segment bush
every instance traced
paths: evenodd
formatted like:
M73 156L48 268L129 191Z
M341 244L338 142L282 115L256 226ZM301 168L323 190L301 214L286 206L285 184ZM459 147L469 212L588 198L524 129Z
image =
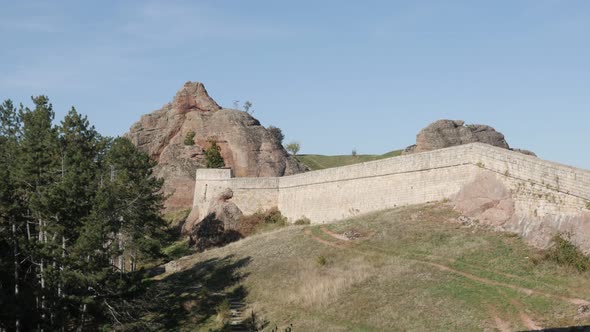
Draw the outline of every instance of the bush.
M251 215L246 215L241 217L240 222L240 227L239 231L242 236L246 236L254 234L258 232L263 229L269 229L286 226L287 224L287 218L282 215L278 208L275 207L265 211L259 211Z
M272 126L269 126L267 130L268 130L272 137L277 143L282 144L282 143L284 139L284 134L283 134L281 129L277 127L270 125Z
M183 241L178 241L173 243L169 246L165 248L162 249L162 253L172 260L180 258L189 255L193 253L190 248L187 240L181 240Z
M194 139L195 135L195 133L193 130L189 130L186 135L184 141L184 145L191 146L193 146L195 143Z
M294 222L295 225L307 225L311 224L311 223L310 219L304 216Z
M209 139L210 147L205 150L206 168L221 168L225 166L224 160L221 154L221 150L214 139Z
M567 234L558 234L553 239L551 248L546 253L545 258L563 266L568 266L574 268L580 272L584 272L590 269L590 257L587 256L570 241L571 236Z
M316 263L320 266L325 266L327 264L327 260L323 255L322 257L321 255L316 257Z

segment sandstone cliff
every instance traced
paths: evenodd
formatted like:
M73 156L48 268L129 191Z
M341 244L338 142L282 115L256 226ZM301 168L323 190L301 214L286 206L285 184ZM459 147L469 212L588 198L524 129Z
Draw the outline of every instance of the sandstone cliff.
M484 143L506 149L510 149L506 141L504 135L488 125L465 125L465 122L461 120L439 120L432 123L420 131L417 135L416 140L416 144L408 147L404 150L404 154L429 151L465 144L474 143ZM524 154L536 156L533 152L527 150L515 149L511 149Z
M166 179L163 190L167 198L164 206L170 210L189 208L192 206L196 168L204 167L204 150L210 145L209 140L215 140L220 147L226 167L230 167L237 177L261 177L291 175L304 171L304 167L286 152L279 141L252 116L243 111L222 108L209 96L203 84L198 82L187 82L178 92L171 103L164 105L161 109L142 116L140 120L132 126L126 135L137 147L146 152L159 162L154 171L155 176ZM185 145L184 140L189 132L194 132L194 145Z

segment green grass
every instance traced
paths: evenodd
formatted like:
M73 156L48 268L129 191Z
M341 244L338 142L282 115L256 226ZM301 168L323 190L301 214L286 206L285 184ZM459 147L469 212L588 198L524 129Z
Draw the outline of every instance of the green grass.
M271 324L267 326L283 328L292 323L295 331L370 331L405 330L412 331L451 330L470 331L495 330L499 320L511 330L530 330L522 316L526 316L542 327L590 325L590 315L577 314L578 305L570 303L567 298L590 300L590 272L581 273L547 259L537 259L545 254L527 245L516 235L463 227L453 221L458 215L442 203L401 208L358 217L334 224L317 226L291 226L267 233L258 234L223 247L177 260L169 271L156 277L152 289L164 303L156 306L164 311L149 315L160 324L160 330L222 330L227 327L220 323L215 309L230 296L246 302L244 319L253 311ZM363 239L343 242L326 233L324 229L337 233L352 229L365 235Z
M297 160L308 166L312 170L317 170L342 166L388 158L398 156L401 154L402 150L396 150L380 155L358 155L354 156L350 155L338 155L332 156L309 154L296 156Z

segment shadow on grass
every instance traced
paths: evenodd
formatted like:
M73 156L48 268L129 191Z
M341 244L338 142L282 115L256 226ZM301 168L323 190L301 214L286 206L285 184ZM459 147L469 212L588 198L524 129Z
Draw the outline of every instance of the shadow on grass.
M526 332L572 332L576 331L581 332L590 332L590 326L572 326L570 327L552 328L537 330L531 330Z
M220 259L216 258L197 263L189 269L179 272L157 281L150 281L149 290L146 295L150 303L150 309L143 317L149 321L149 325L159 330L165 330L176 331L182 329L188 329L193 330L217 317L218 309L223 302L230 300L243 302L247 294L246 290L237 284L248 275L239 272L240 269L248 265L252 261L250 257L236 259L232 254Z

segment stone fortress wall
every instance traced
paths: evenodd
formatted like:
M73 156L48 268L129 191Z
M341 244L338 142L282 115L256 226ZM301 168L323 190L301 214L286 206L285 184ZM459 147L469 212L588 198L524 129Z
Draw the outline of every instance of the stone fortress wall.
M575 241L585 250L590 251L590 211L587 205L590 200L590 171L570 167L480 143L473 143L438 150L401 156L347 166L303 173L290 176L269 178L233 178L230 169L197 169L193 208L201 217L207 212L209 204L226 188L232 189L234 195L232 201L246 214L276 206L291 222L303 217L309 218L313 224L332 222L357 215L400 206L446 200L452 201L468 185L477 186L482 177L493 178L495 184L488 197L475 197L482 202L483 208L470 211L474 216L482 216L484 222L521 235L535 244L542 246L557 232L572 232ZM501 204L506 207L501 211L508 215L500 222L492 217L498 213L486 213L498 208L499 200L495 201L496 190L509 193L508 201Z

